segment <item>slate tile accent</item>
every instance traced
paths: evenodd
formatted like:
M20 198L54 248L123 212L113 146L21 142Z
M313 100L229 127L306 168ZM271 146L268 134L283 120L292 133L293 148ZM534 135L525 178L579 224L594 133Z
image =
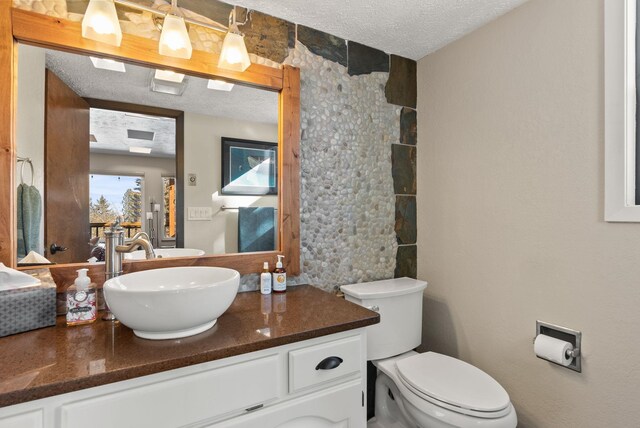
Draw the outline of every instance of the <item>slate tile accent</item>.
M417 72L416 74L417 65L416 61L394 55L390 55L390 75L385 89L385 93L388 103L415 109L417 101Z
M89 1L90 0L76 0L74 1L67 1L67 12L69 13L73 13L84 14L88 5ZM118 6L117 6L116 7L117 12L119 8ZM136 4L137 3L141 2L136 0ZM126 9L130 11L132 9Z
M253 10L250 14L246 24L239 26L240 31L245 34L245 41L248 52L281 63L285 60L289 53L289 49L291 42L290 38L292 33L295 33L295 26L293 23ZM242 8L238 8L238 21L245 21L246 9Z
M319 55L331 61L336 62L346 67L347 65L347 45L345 40L341 38L332 35L306 26L297 25L297 35L298 41L305 45L312 53Z
M417 245L408 245L406 246L399 246L398 249L396 259L396 266L394 276L396 278L404 277L417 278Z
M408 145L392 144L392 173L394 184L394 194L415 195L417 187L416 180L416 147Z
M227 27L229 20L229 16L233 6L217 0L209 0L205 1L199 0L178 0L178 7L182 9L186 9L215 21ZM153 1L145 0L133 0L140 3L148 2L153 3ZM242 22L244 18L238 17L238 21ZM240 12L239 7L237 12ZM169 0L168 3L172 3Z
M395 230L398 244L402 245L407 244L416 244L417 235L416 196L396 196L395 223Z
M372 72L389 72L389 55L382 51L374 48L351 41L348 41L348 71L349 75L354 75L369 74Z
M417 139L417 117L416 110L407 107L403 107L401 111L400 122L400 143L412 145L416 145Z

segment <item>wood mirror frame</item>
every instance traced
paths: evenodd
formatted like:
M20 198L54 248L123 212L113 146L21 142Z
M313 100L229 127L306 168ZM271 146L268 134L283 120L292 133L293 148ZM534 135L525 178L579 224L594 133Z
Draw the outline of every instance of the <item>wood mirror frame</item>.
M124 273L163 267L184 266L218 266L236 269L242 274L260 273L263 261L274 261L277 254L284 254L287 270L291 276L300 273L299 151L300 129L300 84L299 69L287 65L280 69L254 64L242 73L217 68L218 56L210 53L194 50L191 60L178 59L159 55L156 41L124 33L120 48L82 38L80 23L13 8L11 1L1 1L0 6L0 172L0 262L15 268L17 255L15 184L16 147L15 132L17 78L17 42L84 55L92 54L136 64L167 69L203 78L216 77L243 84L279 92L279 172L279 187L278 214L280 251L247 253L128 262L124 264ZM59 288L75 277L75 269L87 266L93 280L102 285L104 274L104 263L75 263L49 266Z

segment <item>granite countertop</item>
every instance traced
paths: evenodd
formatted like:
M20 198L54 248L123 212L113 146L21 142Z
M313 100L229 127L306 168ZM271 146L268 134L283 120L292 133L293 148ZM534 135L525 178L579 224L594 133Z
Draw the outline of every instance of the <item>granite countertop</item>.
M213 328L195 336L181 339L157 341L136 338L131 329L119 323L106 322L99 320L92 324L66 327L64 317L60 317L56 326L0 338L0 407L11 405L115 382L300 341L379 323L378 314L311 286L297 286L289 289L287 293L262 296L259 292L239 293L231 306L219 319Z

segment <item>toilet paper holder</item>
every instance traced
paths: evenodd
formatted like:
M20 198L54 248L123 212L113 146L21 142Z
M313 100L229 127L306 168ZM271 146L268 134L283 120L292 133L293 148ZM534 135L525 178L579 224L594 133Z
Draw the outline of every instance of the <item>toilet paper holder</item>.
M566 353L573 358L573 360L569 366L562 366L581 373L581 361L582 357L581 352L581 346L582 333L579 331L538 320L536 322L536 335L533 340L535 341L535 337L541 334L548 336L571 343L573 346L573 350Z

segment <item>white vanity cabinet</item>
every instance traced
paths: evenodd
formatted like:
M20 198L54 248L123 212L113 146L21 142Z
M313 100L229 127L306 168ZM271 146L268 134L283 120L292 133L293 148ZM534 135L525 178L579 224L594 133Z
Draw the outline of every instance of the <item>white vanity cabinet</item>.
M366 424L366 337L363 329L357 329L259 351L69 393L0 409L0 428L142 428L146 427L189 428L251 428L364 428Z

